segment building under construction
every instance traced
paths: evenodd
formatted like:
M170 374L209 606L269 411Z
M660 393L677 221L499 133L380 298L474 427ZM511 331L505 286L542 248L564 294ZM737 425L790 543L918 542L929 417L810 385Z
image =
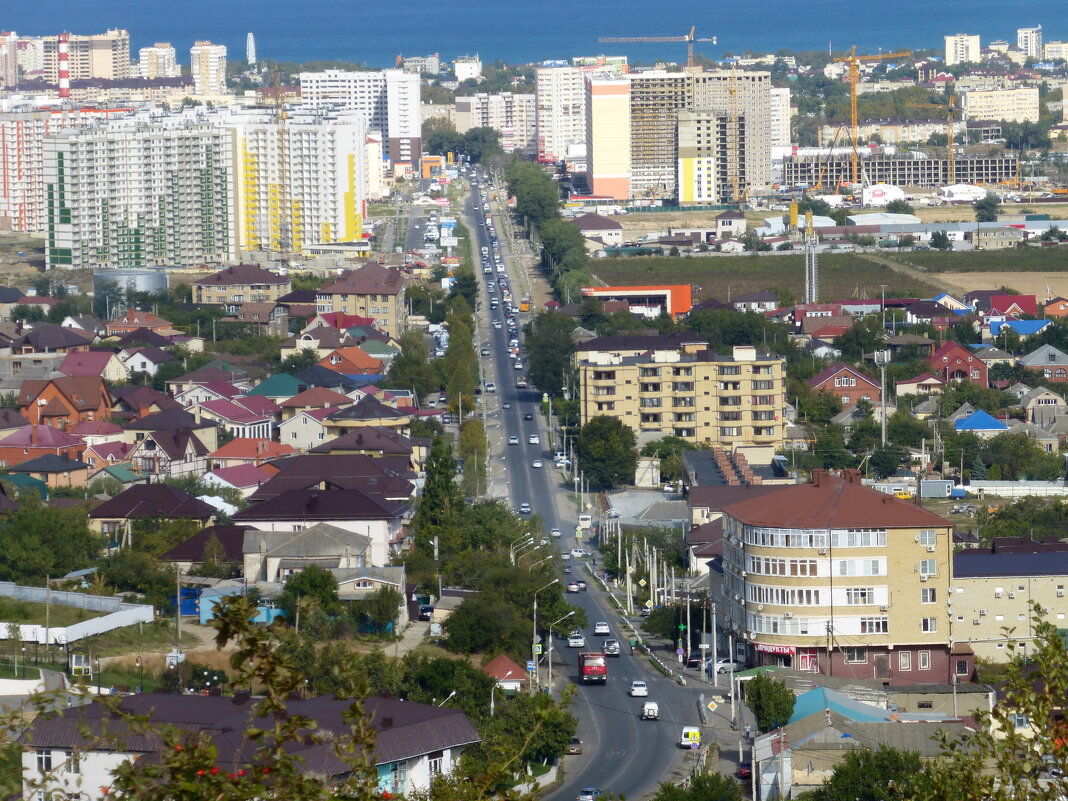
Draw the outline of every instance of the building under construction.
M949 185L947 158L933 158L924 154L908 155L861 154L861 174L863 182L870 184L890 184L900 186L935 187ZM784 158L783 180L786 186L820 186L830 188L851 182L851 155L830 155L788 156ZM958 157L954 160L954 182L978 185L993 185L1017 180L1019 165L1019 156L1006 154L994 156L985 155Z

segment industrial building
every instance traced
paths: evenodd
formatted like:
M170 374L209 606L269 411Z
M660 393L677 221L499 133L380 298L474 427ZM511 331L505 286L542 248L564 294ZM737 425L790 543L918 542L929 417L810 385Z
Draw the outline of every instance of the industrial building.
M614 417L633 429L640 443L673 435L693 443L712 445L730 450L745 446L781 447L784 439L785 360L781 357L759 352L753 347L735 347L730 356L709 351L708 344L695 335L641 336L597 337L578 345L573 359L580 378L580 420L583 425L596 416Z
M861 169L867 183L919 187L938 187L948 184L947 162L945 158L933 158L925 155L907 156L862 153ZM785 156L783 164L783 180L787 186L814 185L822 179L822 185L831 186L851 182L851 159L849 155L836 154L828 157L824 155ZM960 183L988 185L1015 180L1018 174L1019 159L1014 155L957 157L954 164L955 180Z

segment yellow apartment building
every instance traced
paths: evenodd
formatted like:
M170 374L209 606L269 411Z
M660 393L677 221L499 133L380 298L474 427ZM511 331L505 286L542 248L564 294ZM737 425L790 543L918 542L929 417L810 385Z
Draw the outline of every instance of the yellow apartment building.
M291 282L289 278L272 272L258 265L252 264L238 264L192 282L193 302L199 304L216 304L235 307L244 303L257 302L272 302L291 291Z
M401 271L370 261L357 269L343 272L336 281L319 289L316 294L317 312L322 313L337 312L373 318L378 329L392 337L397 337L404 331L406 324L405 293L405 280Z

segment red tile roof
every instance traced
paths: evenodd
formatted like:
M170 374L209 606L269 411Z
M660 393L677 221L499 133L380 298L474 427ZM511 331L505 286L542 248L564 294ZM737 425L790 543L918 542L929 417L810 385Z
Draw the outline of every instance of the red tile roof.
M113 351L88 351L84 352L68 352L56 370L66 376L86 376L98 378L102 376L108 364L114 356Z
M319 408L352 404L354 401L348 396L325 387L312 387L279 403L281 408Z
M28 448L32 447L47 448L62 448L83 445L82 439L73 435L47 425L28 425L15 430L0 440L0 447L15 447Z
M527 671L521 666L505 654L500 654L483 667L482 671L489 676L499 681L506 679L518 681L526 680L527 675Z
M245 464L230 467L220 468L210 471L208 475L212 475L236 488L241 489L258 486L271 478L273 474L255 465Z
M289 445L261 439L249 438L236 438L219 448L211 454L211 458L227 459L250 458L271 459L295 453L295 449Z
M826 382L841 372L846 371L875 388L879 387L878 383L857 369L848 365L841 361L836 362L820 371L806 382L811 387L818 389Z

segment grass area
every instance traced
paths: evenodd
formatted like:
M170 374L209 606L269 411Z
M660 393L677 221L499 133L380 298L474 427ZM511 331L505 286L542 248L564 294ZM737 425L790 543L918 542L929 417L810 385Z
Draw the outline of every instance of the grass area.
M765 289L790 292L796 300L804 296L804 258L803 254L682 258L662 257L625 257L594 260L589 270L609 285L674 284L690 284L699 287L697 299L712 297L725 301L730 297ZM910 296L929 297L942 291L932 283L912 280L884 266L872 263L858 254L821 254L818 260L820 295L825 298L879 298L881 284L886 284L886 296Z
M6 598L1 598L0 603L0 621L11 624L35 624L44 625L47 621L50 626L63 627L101 616L103 613L54 604L49 605Z
M395 207L389 203L369 203L367 207L367 218L381 218L394 216L396 212Z
M86 650L101 656L110 656L145 651L166 650L174 641L173 621L162 620L142 626L131 626L118 629L78 641L78 650ZM190 634L184 632L181 642L184 649L200 645L200 639Z
M40 671L31 665L27 665L20 660L17 667L12 663L0 663L0 679L36 680L40 678Z
M1000 250L996 251L962 252L916 251L901 254L885 253L887 257L931 273L944 272L1006 272L1010 271L1035 272L1068 271L1068 246Z

